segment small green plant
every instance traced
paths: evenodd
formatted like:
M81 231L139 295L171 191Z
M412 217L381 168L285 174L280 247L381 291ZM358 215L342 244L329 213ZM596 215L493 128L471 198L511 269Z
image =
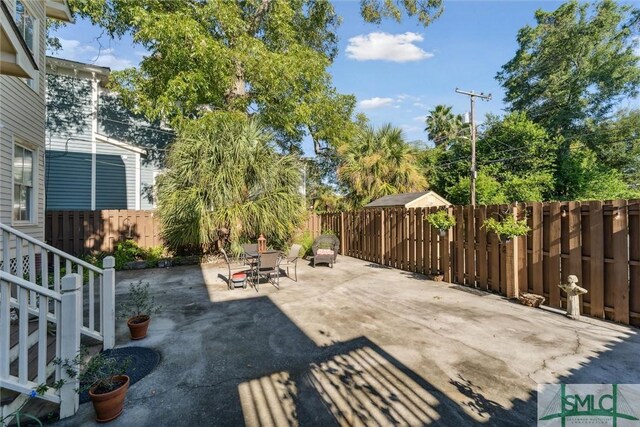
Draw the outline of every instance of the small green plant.
M142 249L143 256L147 263L147 267L155 267L158 265L158 261L163 257L165 251L163 245L159 245L146 249Z
M530 230L525 219L517 220L511 215L509 215L500 220L493 218L489 218L484 221L483 226L488 232L492 232L499 236L501 241L508 241L515 237L526 235Z
M139 247L135 241L131 240L127 240L123 242L119 242L116 246L116 249L113 255L115 259L115 266L116 270L122 270L127 263L135 261L142 257L144 251Z
M431 226L437 229L442 232L446 231L455 226L456 222L455 217L451 215L445 210L441 210L427 215L425 219Z
M300 253L302 257L304 257L312 254L312 245L314 240L312 235L310 231L306 231L295 240L294 241L295 243L300 244L302 248Z
M120 305L120 315L124 318L135 318L148 317L162 310L162 305L155 305L155 298L150 293L150 284L139 281L136 283L130 283L128 298Z
M125 374L133 359L129 357L119 362L116 358L107 356L103 353L99 353L89 358L86 348L82 347L77 356L71 360L62 360L58 359L54 360L55 364L60 366L67 374L71 378L77 378L80 384L76 392L81 393L90 390L97 394L107 393L116 389L123 384L116 377ZM59 388L65 383L62 379L55 387Z

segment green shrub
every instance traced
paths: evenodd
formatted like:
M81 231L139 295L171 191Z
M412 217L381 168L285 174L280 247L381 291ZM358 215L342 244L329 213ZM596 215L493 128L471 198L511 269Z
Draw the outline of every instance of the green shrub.
M116 270L122 270L127 263L135 261L139 259L143 256L144 252L137 244L134 240L127 240L117 244L113 255L115 259L115 266Z
M312 235L309 231L305 231L304 233L300 235L295 239L294 238L294 243L299 244L302 246L301 252L300 253L302 258L306 256L311 255L312 251L312 246L314 239Z
M143 258L147 261L147 267L156 267L159 261L164 255L165 251L163 245L159 245L146 249L142 249L143 254Z

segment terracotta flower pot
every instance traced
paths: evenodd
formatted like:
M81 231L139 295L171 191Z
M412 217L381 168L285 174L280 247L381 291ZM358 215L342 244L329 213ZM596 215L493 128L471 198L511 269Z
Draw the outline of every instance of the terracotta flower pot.
M130 381L129 377L125 375L119 375L114 377L115 381L122 383L122 385L115 390L105 393L96 393L96 388L95 387L89 390L89 395L92 401L96 415L96 421L100 423L108 422L118 417L122 412L126 393L129 387Z
M147 315L140 315L129 318L127 324L130 330L131 339L136 340L142 339L147 336L147 331L150 321L150 317Z

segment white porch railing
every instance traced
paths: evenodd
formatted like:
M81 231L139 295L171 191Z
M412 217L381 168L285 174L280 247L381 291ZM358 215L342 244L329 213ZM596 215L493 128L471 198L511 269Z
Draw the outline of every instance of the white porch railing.
M81 318L81 328L82 334L103 342L104 348L109 349L115 345L115 317L114 296L115 290L114 261L112 257L104 258L102 269L29 236L0 222L0 233L2 237L0 270L24 279L31 283L60 293L61 277L67 274L76 273L81 276L83 283L82 290L83 312ZM35 291L30 291L28 309L31 314L38 315ZM55 306L52 312L47 310L47 315L50 320L56 319ZM17 309L19 302L12 293L11 306Z
M48 377L55 371L55 380L66 379L65 385L60 391L51 391L40 397L60 405L61 418L73 415L78 406L74 383L61 368L50 363L52 356L47 337L55 330L55 358L72 359L78 354L81 334L102 341L104 349L114 348L115 340L115 274L113 257L106 257L103 262L104 270L37 240L0 222L0 387L22 393L29 393L39 384L45 383ZM11 309L18 310L17 338L11 339ZM29 359L33 365L29 373ZM33 325L37 320L37 327L33 330ZM37 368L34 373L33 359Z

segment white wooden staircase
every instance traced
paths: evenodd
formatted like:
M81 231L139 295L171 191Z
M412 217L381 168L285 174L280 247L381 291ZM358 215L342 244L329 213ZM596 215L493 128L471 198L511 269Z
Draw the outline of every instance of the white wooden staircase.
M23 404L33 390L41 384L51 384L62 379L65 384L58 390L52 389L37 397L59 406L60 418L72 416L78 409L77 381L58 365L53 363L54 359L73 360L79 352L81 343L104 349L114 348L115 340L115 274L113 257L105 257L102 269L63 252L6 225L0 223L0 421ZM11 322L12 315L17 313L17 319Z

